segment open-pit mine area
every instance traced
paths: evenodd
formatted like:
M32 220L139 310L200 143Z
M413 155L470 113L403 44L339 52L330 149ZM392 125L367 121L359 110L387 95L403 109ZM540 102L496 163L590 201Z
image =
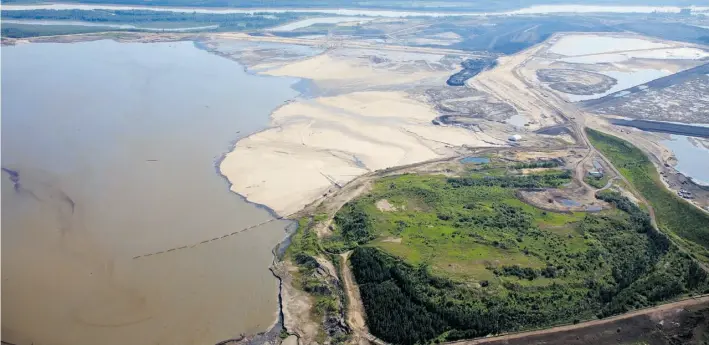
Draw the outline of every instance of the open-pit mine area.
M501 13L398 12L389 10L280 9L272 14L236 9L195 10L191 17L220 24L194 32L121 30L70 34L40 34L39 24L15 23L3 27L3 200L3 211L19 218L3 224L3 288L3 341L15 344L93 345L91 339L110 339L107 344L377 344L702 344L709 339L709 97L709 25L706 8L614 11L571 6L554 15L537 8ZM72 16L127 15L136 9L82 9ZM63 13L39 9L31 15L50 20ZM69 71L82 76L66 82Z

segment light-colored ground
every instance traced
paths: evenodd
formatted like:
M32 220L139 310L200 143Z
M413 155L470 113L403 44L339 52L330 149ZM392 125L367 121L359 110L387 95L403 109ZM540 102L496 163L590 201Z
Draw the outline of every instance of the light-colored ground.
M356 331L368 332L365 320L365 313L360 296L359 289L355 282L354 277L349 266L349 262L348 260L351 252L348 252L341 254L342 260L342 273L344 284L344 289L347 293L348 301L347 319L348 325Z
M518 68L540 50L543 46L539 45L513 55L499 58L497 67L493 69L483 72L474 78L469 80L467 84L471 87L491 94L513 106L519 114L525 117L530 124L527 128L534 129L550 126L560 123L561 119L555 114L535 95L528 91L528 86L514 74L514 70Z
M448 54L462 56L471 56L475 54L454 49L447 49L423 47L416 47L384 44L377 42L353 39L341 40L329 38L325 36L312 38L294 37L262 36L252 36L245 33L218 33L209 36L216 38L260 42L269 42L291 44L300 44L312 46L317 46L333 48L370 49L410 52L434 54Z
M560 33L538 46L532 57L519 72L537 88L550 90L549 83L541 82L534 75L537 70L548 69L578 70L575 82L589 85L592 81L583 79L585 72L598 73L614 78L617 82L610 89L591 95L573 95L558 91L551 91L565 99L573 102L597 98L635 86L705 63L701 59L709 55L705 47L688 43L663 40L627 33Z
M382 199L376 202L376 208L383 212L388 212L395 211L398 209L393 205L386 199Z
M290 336L289 336L280 343L283 345L297 345L299 344L298 339L296 336L292 335Z
M427 71L419 71L412 73L387 73L389 78L381 78L383 72L369 65L367 65L351 60L339 59L328 54L323 54L318 56L308 59L289 64L277 69L267 71L266 74L277 76L285 76L305 78L323 82L332 80L343 83L366 80L371 81L376 80L378 85L382 85L401 84L415 82L427 78L436 77ZM258 69L259 65L254 67Z
M272 113L271 128L240 140L222 162L220 169L232 184L232 190L244 196L250 201L266 205L282 215L293 213L324 194L331 188L338 188L357 176L370 171L429 160L448 155L457 147L464 145L474 147L505 145L506 134L495 138L486 133L471 131L463 128L435 126L431 122L438 114L430 105L406 92L395 90L412 84L423 85L443 83L451 71L445 69L442 55L398 53L383 56L388 62L371 64L359 54L370 54L361 50L351 53L345 52L329 52L267 70L265 74L307 78L332 90L337 90L338 95L308 99L298 99L281 107ZM384 90L367 90L373 87L380 89L384 86Z

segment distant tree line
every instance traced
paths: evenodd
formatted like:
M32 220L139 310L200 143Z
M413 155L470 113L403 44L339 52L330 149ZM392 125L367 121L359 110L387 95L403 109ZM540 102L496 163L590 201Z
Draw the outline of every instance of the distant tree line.
M316 16L320 14L296 13L226 13L222 14L191 12L193 13L141 10L50 10L41 9L37 10L23 10L1 11L2 19L31 20L60 20L83 21L98 23L139 23L162 22L180 22L218 24L223 28L232 28L241 30L248 29L258 29L273 26L307 16Z

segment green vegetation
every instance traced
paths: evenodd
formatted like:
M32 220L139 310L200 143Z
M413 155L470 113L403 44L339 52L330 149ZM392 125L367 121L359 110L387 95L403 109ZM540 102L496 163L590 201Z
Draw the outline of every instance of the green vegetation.
M626 141L591 129L585 129L593 145L608 158L653 207L660 229L670 235L704 262L709 262L709 215L686 202L667 189L662 183L654 166L643 152Z
M310 228L313 222L327 219L323 214L304 219L290 249L291 258L300 268L300 286L315 297L315 312L318 317L339 314L347 301L343 296L331 297L338 288L312 277L318 266L315 256L328 257L339 267L342 263L336 254L351 250L352 271L358 284L370 332L386 341L397 344L426 344L545 327L604 317L658 304L682 296L709 292L708 274L662 232L656 230L645 208L612 191L600 192L596 197L613 207L597 213L572 212L564 213L549 212L522 202L517 196L519 189L557 188L569 183L573 175L551 163L537 162L514 165L492 162L466 169L466 176L454 177L409 174L383 178L377 181L370 192L344 205L334 217L332 235L321 241ZM635 185L647 178L674 203L663 201L657 204L689 208L675 212L690 212L691 206L658 186L654 168L640 151L611 137L601 141L600 148L610 159L624 159L615 165ZM515 174L515 169L546 168L527 175ZM659 219L662 230L680 218ZM687 224L709 224L691 218ZM594 136L594 144L601 140Z
M518 169L524 169L545 168L549 168L558 167L562 165L561 161L557 159L550 160L537 160L539 161L517 163L513 165L513 168Z
M448 178L441 176L404 175L380 179L370 193L350 202L336 215L334 236L322 245L325 251L335 252L354 248L351 260L354 275L359 285L370 331L383 340L398 344L416 344L475 337L602 317L652 305L682 295L707 291L707 275L689 257L678 251L664 235L653 230L649 216L640 208L618 194L604 193L598 197L614 205L614 209L595 214L546 212L524 203L517 198L515 189L557 187L571 180L568 172L552 170L542 174L519 176L491 176ZM384 199L392 208L381 211L376 204Z
M584 179L584 181L593 187L599 189L605 187L609 180L609 178L606 174L602 177L586 176Z
M304 217L299 220L299 229L291 239L291 243L287 251L287 257L295 263L299 269L299 274L295 275L297 283L303 291L310 293L315 299L315 315L320 318L327 313L333 313L338 311L337 296L326 281L320 278L316 272L320 265L314 257L322 252L321 251L317 235L311 228L312 220L308 217Z
M349 339L345 330L341 326L340 318L347 305L347 301L344 293L339 287L339 273L341 264L340 257L336 255L329 255L323 251L316 233L313 229L314 224L325 219L327 214L317 214L312 217L304 217L298 220L298 231L293 235L285 257L299 267L297 272L292 272L294 285L311 296L313 304L312 313L312 320L322 320L323 323L317 338L318 342L323 343L328 336L332 344L340 344ZM338 273L338 279L322 273L322 268L316 257L326 257L335 267Z

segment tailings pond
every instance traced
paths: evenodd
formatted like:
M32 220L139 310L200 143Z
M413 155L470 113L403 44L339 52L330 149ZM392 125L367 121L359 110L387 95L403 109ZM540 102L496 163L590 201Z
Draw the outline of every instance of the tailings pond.
M298 80L251 75L239 64L195 48L191 42L139 44L99 41L69 44L36 43L2 47L2 339L17 345L208 344L269 328L277 318L277 282L269 271L273 247L284 238L287 222L277 220L233 236L223 236L273 218L268 211L248 203L229 191L228 183L218 173L214 165L235 139L266 127L271 110L298 94L290 87Z
M661 143L672 151L677 159L676 169L680 172L691 178L696 182L703 185L709 185L709 149L696 142L692 142L693 138L680 135L671 135L671 140L665 140Z

